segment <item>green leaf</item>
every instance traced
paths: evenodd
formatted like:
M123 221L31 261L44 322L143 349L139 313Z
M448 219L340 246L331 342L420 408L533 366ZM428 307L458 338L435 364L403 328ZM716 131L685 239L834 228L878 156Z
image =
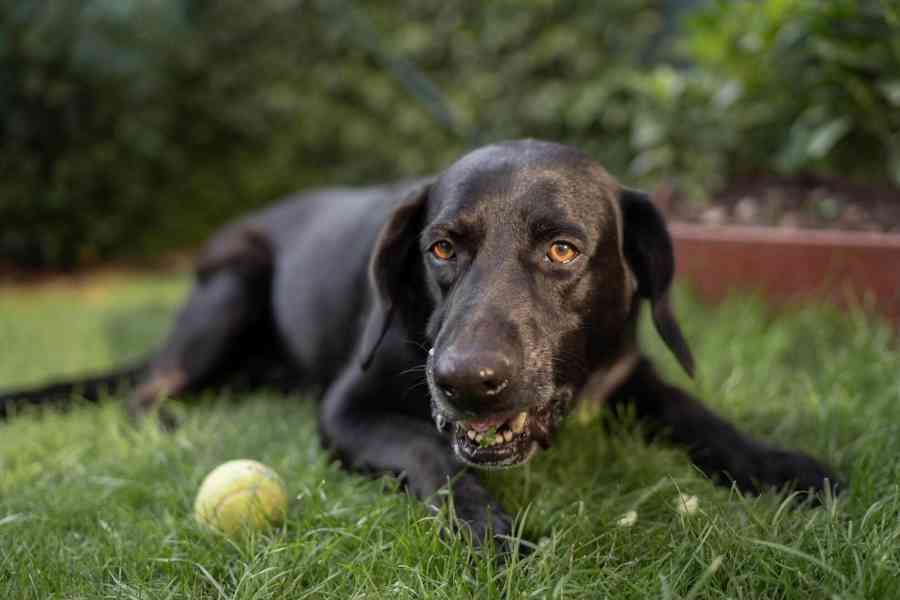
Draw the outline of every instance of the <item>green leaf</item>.
M879 86L883 94L893 106L900 107L900 80L891 80L893 81L882 82Z
M815 159L820 159L826 156L840 139L844 137L851 128L852 122L850 118L845 116L833 120L813 132L807 145L806 151L809 157Z

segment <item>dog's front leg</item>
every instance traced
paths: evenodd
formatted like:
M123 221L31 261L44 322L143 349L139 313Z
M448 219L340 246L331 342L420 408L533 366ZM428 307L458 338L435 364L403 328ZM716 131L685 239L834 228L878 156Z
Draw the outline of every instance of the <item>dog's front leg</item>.
M613 411L627 404L633 405L636 415L648 428L650 433L667 436L670 441L686 448L693 462L712 479L724 483L734 482L742 491L754 493L766 488L793 487L798 490L820 492L829 484L834 490L839 482L828 467L804 453L776 448L748 437L706 408L698 401L682 390L663 381L647 359L641 359L631 375L610 400Z
M320 428L325 444L341 458L348 467L366 472L391 473L400 476L409 491L436 510L441 499L438 492L448 486L457 519L470 529L474 543L481 544L491 535L501 541L511 534L511 519L496 502L474 473L465 469L455 458L448 440L429 421L398 411L389 399L403 397L409 390L401 385L384 385L385 379L370 372L362 372L354 364L326 392L320 416ZM422 398L423 406L428 406L428 398Z

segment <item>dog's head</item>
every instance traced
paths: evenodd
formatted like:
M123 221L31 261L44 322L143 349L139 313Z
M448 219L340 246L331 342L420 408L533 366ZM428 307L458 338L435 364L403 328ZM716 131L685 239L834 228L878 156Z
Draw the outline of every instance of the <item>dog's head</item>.
M466 463L483 467L511 466L526 461L538 446L547 447L555 429L594 370L611 367L619 357L633 349L637 298L650 300L657 330L689 373L694 363L667 302L674 269L672 243L662 218L645 194L620 187L597 163L571 147L536 141L520 141L484 147L465 156L399 206L382 231L371 260L370 275L377 303L362 342L369 363L395 312L418 321L430 346L426 368L434 417L440 429L450 426L456 455Z

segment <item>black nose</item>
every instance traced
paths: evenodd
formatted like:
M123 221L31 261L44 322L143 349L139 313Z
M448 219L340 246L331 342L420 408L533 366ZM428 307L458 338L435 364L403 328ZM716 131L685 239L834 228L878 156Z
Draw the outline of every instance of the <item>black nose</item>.
M498 396L507 386L512 373L511 361L504 354L497 352L482 352L460 353L450 349L436 357L433 373L435 383L447 398L455 403L467 399L476 400Z

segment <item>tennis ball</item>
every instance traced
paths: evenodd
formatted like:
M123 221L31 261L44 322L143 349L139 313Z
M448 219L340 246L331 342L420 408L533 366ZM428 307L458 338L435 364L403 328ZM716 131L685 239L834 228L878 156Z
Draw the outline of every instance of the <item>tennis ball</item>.
M283 521L286 514L288 499L286 488L278 474L268 467L254 460L240 459L223 463L208 474L200 486L194 505L195 518L201 523L230 536L244 529L261 529Z

